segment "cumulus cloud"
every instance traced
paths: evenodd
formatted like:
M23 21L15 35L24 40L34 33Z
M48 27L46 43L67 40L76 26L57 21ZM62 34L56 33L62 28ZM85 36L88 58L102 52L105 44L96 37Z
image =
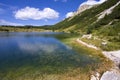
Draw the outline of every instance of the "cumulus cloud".
M50 8L45 8L42 10L41 10L38 8L29 7L25 7L25 8L19 10L15 12L15 18L17 19L26 20L33 19L31 20L36 20L49 19L55 19L59 17L59 13L56 11Z
M11 22L4 20L1 19L0 21L0 25L9 25L18 26L22 26L22 24L16 23Z
M98 0L100 1L92 0L88 0L85 2L83 2L80 6L87 4L88 5L93 5L100 4L106 1L107 0Z
M69 12L66 14L66 18L68 18L72 16L73 16L74 12Z

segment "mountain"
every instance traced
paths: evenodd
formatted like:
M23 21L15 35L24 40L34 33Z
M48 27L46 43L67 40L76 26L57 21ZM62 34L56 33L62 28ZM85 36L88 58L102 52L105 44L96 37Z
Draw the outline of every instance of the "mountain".
M81 5L75 13L75 15L77 15L86 10L92 7L92 5L84 4L85 5Z
M93 7L97 5L99 5L108 0L102 0L98 1L94 0L89 0L85 2L84 2L80 5L78 9L75 13L75 15L79 14L84 11Z
M83 7L79 9L78 8L77 14L58 23L53 26L52 29L58 31L66 32L70 33L87 34L93 34L102 38L104 38L109 41L114 42L120 45L120 0L108 0L104 2L104 3L96 5L90 8L88 7L91 7L87 5L83 5ZM120 47L119 48L120 50Z
M98 19L103 12L108 9L109 9L118 3L119 3L119 0L109 0L104 3L100 5L97 5L91 8L86 10L81 13L76 15L77 16L72 17L72 19L70 18L65 19L65 20L58 23L54 25L54 29L58 30L67 31L71 31L71 30L74 32L78 32L82 30L84 32L90 28L92 26L94 26L99 23L102 23L98 26L104 26L105 24L103 25L102 24L103 20L105 20L104 23L106 22L106 25L110 22L113 21L113 23L115 19L115 22L117 17L118 17L117 21L119 21L119 12L120 12L119 10L120 4L119 4L115 7L114 8L112 11L112 13L108 15L107 14L103 17L105 18L103 18L98 21ZM108 19L109 17L110 19L109 21ZM83 30L84 28L85 30L85 31ZM79 12L78 10L77 12ZM115 15L116 13L116 17ZM72 29L73 27L74 29ZM72 30L76 30L74 31ZM107 18L107 21L106 19Z

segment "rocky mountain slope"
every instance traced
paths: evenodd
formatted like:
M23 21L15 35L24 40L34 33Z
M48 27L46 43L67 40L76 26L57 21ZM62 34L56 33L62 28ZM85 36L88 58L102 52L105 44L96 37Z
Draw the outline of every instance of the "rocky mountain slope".
M79 31L83 31L84 32L89 29L90 28L94 26L97 27L97 26L94 25L97 25L97 23L101 23L100 24L99 26L103 26L109 24L111 22L112 25L112 22L116 22L117 20L117 24L118 23L120 19L119 20L120 14L119 15L120 11L119 9L120 7L119 0L109 0L107 1L100 5L97 5L91 8L86 10L82 12L82 9L83 10L85 9L83 8L88 8L88 5L83 5L83 7L77 10L79 11L76 12L81 12L83 13L80 13L75 16L71 19L72 18L68 18L63 21L60 21L62 22L56 24L55 26L54 24L54 29L60 29L64 31L67 30L65 31L70 31L72 30L74 32L77 32L79 33ZM100 18L101 14L102 16L104 13L104 16L101 20ZM110 13L106 10L110 10L112 12ZM73 29L70 28L74 28L74 30L74 31L73 30ZM103 20L104 20L106 21L102 21ZM109 14L107 14L108 12ZM104 22L104 24L102 23ZM85 29L85 31L83 30ZM116 7L113 7L114 6Z
M72 33L85 34L92 34L96 36L98 36L102 39L104 39L108 41L110 43L108 47L114 48L112 46L116 47L113 49L120 49L120 20L120 1L118 0L108 0L104 2L104 3L93 6L90 8L89 8L90 6L85 5L77 11L78 13L76 15L66 19L56 24L51 28L54 30L59 31ZM115 44L112 44L113 43Z
M97 5L99 5L108 0L101 0L97 2L98 1L93 0L89 0L85 2L84 2L80 5L78 9L74 14L73 16L77 15L88 9L89 9Z
M74 14L73 17L76 15L77 15L84 11L93 7L92 5L84 4L83 6L82 4Z

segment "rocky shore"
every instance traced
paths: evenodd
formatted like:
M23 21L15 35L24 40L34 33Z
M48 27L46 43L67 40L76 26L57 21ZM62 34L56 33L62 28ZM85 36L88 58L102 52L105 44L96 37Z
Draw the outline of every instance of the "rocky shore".
M100 78L100 74L96 72L96 74L95 75L91 75L91 80L120 80L120 50L117 51L102 51L102 52L104 56L112 61L113 61L114 65L114 66L111 70L104 72L101 76ZM87 47L92 48L96 50L99 50L99 48L93 45L89 44L88 44L82 41L78 38L76 41L81 44L87 46Z

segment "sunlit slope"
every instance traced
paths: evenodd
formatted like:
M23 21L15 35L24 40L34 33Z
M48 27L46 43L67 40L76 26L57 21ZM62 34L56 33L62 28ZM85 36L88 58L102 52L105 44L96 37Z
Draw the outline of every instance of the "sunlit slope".
M109 34L107 33L111 32L112 29L113 33L112 35L116 34L114 35L118 34L119 30L120 32L120 26L119 28L120 22L120 7L119 0L109 0L104 3L103 4L94 6L94 7L83 12L70 18L68 18L56 24L52 27L52 29L60 31L75 33L96 33L96 31L98 32L105 28L108 31L105 31L105 34ZM106 13L104 17L100 19L99 18L104 12L104 11L109 9L113 7L114 6L116 6L110 11L112 12L108 14ZM117 6L114 5L118 4ZM107 27L104 27L105 26Z

